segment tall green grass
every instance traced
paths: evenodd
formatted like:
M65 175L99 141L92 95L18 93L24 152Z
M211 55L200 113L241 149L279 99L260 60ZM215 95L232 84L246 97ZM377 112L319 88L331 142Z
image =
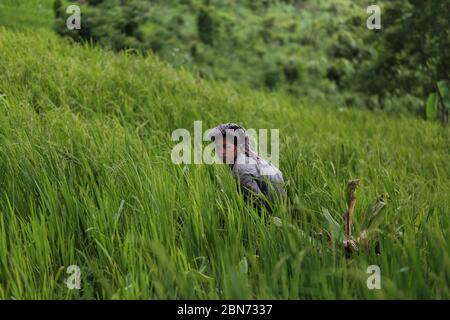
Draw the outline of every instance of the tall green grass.
M94 47L72 44L44 31L11 32L0 28L0 299L120 299L211 298L338 299L450 298L450 265L449 212L450 204L449 129L414 118L390 118L378 113L310 105L298 105L293 99L281 94L268 94L214 82L205 82L184 71L175 71L156 58L106 52ZM203 120L204 130L226 121L238 122L249 128L279 128L281 141L280 166L288 183L289 205L279 205L273 214L285 222L281 227L271 223L268 215L259 216L237 193L229 169L220 165L176 165L171 162L171 132L178 127L193 130L193 120ZM310 235L327 228L326 209L338 222L346 208L345 187L347 180L355 177L362 179L357 194L356 221L365 207L383 191L390 194L381 229L380 252L364 251L346 260L341 244L316 240ZM64 282L67 267L74 264L81 267L81 290L69 290ZM368 290L366 268L374 264L381 266L382 290Z

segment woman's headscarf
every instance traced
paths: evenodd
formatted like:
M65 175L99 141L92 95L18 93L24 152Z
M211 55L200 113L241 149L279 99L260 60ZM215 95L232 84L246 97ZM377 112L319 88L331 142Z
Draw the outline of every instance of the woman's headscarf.
M223 138L229 138L229 136L227 137L227 134L232 136L233 138L235 137L237 141L237 146L240 150L244 151L245 155L252 158L258 162L261 160L258 155L252 148L250 139L244 127L234 123L224 123L226 124L221 124L210 131L209 135L210 141L215 141L217 136L220 136L223 140Z

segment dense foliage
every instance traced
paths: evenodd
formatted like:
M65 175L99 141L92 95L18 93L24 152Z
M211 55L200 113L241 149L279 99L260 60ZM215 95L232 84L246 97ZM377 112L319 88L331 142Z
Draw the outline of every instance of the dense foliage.
M368 30L366 26L368 1L355 1L339 0L320 2L307 0L289 1L245 1L191 0L179 1L137 0L129 1L107 0L86 1L83 7L83 28L78 31L70 31L65 28L65 16L61 12L62 4L57 7L58 22L57 29L60 33L78 39L89 39L116 50L131 48L143 50L151 50L175 66L183 66L198 72L202 77L236 81L260 88L284 90L298 97L325 101L331 98L337 104L365 106L372 108L383 108L393 112L407 110L422 114L425 99L438 80L448 80L449 68L449 36L448 1L426 2L413 0L405 1L380 1L382 8L382 30Z

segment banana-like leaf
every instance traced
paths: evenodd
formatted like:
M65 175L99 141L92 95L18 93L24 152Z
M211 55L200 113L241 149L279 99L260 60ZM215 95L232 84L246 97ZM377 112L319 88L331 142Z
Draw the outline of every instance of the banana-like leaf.
M437 86L444 105L447 110L450 110L450 95L448 85L446 81L444 80L437 82Z
M327 227L328 232L330 233L333 240L340 240L342 237L342 229L339 223L331 216L330 212L326 208L322 208L322 213L323 215L327 221L328 226Z
M437 97L435 93L431 93L428 97L425 110L426 119L428 120L432 120L436 119L437 111Z
M360 226L362 230L370 228L376 228L382 220L383 215L381 213L386 205L389 197L388 193L381 193L368 207L364 213L361 224Z

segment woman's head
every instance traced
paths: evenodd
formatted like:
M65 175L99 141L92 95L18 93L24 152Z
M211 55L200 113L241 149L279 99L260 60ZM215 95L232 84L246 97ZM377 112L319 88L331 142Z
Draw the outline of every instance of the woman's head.
M216 153L224 163L233 164L237 156L238 149L236 145L236 144L225 141L227 140L225 138L221 143L217 142L216 145Z
M220 125L215 128L209 133L209 137L211 141L215 142L216 151L217 155L221 158L224 163L234 163L239 152L245 153L245 155L254 158L259 159L255 152L250 148L250 143L249 138L244 128L238 124L232 123L226 123Z
M241 132L245 134L244 129L240 126L236 124L230 123L225 123L227 124L222 124L213 129L212 130L209 135L210 140L215 143L215 147L216 153L221 159L225 163L233 163L237 156L238 150L238 144L239 136Z

